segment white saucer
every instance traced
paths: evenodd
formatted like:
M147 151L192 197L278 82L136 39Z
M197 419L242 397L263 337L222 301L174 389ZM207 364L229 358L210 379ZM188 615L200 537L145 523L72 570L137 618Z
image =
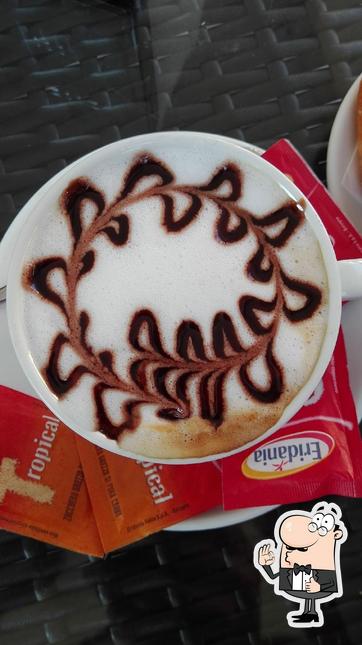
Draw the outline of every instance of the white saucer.
M362 318L362 300L347 305L343 317L343 326L345 333L346 342L351 362L351 384L360 419L362 416L362 362L356 354L355 347L362 347L362 328L358 323ZM37 396L24 374L13 349L11 342L7 324L5 303L0 303L0 384L4 385L35 397ZM246 521L272 510L276 506L267 506L226 511L217 508L174 525L169 530L191 531L218 528ZM50 189L53 182L59 175L42 186L21 211L8 230L0 244L0 286L6 284L8 271L12 250L22 225L34 202L38 200L42 192ZM241 146L259 155L263 153L261 149L243 142L239 142Z

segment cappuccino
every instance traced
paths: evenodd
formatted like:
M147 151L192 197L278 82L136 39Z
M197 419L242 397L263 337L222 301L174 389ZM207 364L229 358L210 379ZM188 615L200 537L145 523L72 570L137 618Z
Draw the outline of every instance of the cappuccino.
M41 223L34 231L27 248L23 274L22 315L32 359L71 425L104 433L122 448L151 459L200 457L230 451L255 439L277 423L284 411L309 378L318 359L326 330L328 307L328 282L320 246L304 213L304 201L295 202L277 182L253 164L253 154L240 158L235 146L202 144L188 135L175 150L172 139L160 138L160 143L138 150L133 146L121 159L113 153L106 167L94 167L92 160L82 164L82 175L62 185L56 199L47 196L37 205L44 211Z

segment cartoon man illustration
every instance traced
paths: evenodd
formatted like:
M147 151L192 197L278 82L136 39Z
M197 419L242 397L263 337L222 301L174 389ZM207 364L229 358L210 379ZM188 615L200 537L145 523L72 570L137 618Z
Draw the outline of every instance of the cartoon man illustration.
M340 546L347 538L347 530L341 519L341 510L338 505L322 502L315 505L310 513L300 510L288 511L280 516L275 525L274 534L279 562L279 571L274 572L272 566L276 559L271 540L258 542L254 550L254 565L260 571L267 582L274 585L274 592L300 604L301 612L291 612L286 616L290 627L318 627L324 625L324 617L319 605L343 594L340 566Z

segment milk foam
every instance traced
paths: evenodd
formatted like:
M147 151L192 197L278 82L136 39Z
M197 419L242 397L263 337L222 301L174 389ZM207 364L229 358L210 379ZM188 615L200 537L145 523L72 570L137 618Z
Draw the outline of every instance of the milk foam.
M230 245L218 241L214 234L219 209L211 200L205 200L195 221L178 233L169 233L162 225L162 203L158 196L139 201L125 210L130 220L130 238L124 247L115 247L104 234L98 234L89 247L95 251L95 266L79 283L76 298L77 309L91 314L87 340L97 354L107 349L114 352L116 371L124 380L129 379L129 366L136 353L128 341L130 321L138 310L149 308L157 318L166 352L175 355L175 338L178 325L184 320L194 319L202 330L207 357L213 360L212 335L212 322L217 311L225 311L231 317L243 348L250 348L255 342L255 337L240 313L238 302L242 295L251 295L270 302L276 294L275 276L267 283L257 282L248 276L244 266L257 250L258 242L252 230L239 242ZM318 285L324 296L317 315L296 325L283 318L275 341L275 356L283 368L286 389L293 397L308 379L318 357L325 333L327 314L327 278L319 244L306 220L277 254L289 276ZM164 140L157 146L152 146L151 152L173 170L177 184L202 185L209 181L211 174L226 161L238 164L238 154L217 146L195 143L176 149ZM67 325L61 312L32 292L23 290L24 322L29 345L35 365L40 369L46 364L51 342L60 330L67 335ZM39 206L45 214L28 244L25 263L53 255L69 257L72 247L68 223L54 197L47 195ZM277 209L288 200L288 196L279 185L251 165L239 164L244 176L243 192L238 204L260 217ZM103 191L108 205L119 195L123 175L136 154L132 149L121 161L116 153L111 154L105 167L93 167L91 159L84 163L82 174ZM97 379L87 374L60 402L60 406L75 424L84 428L94 427L94 407L91 387ZM243 388L234 369L229 375L225 386L228 415L243 410L257 410L261 408ZM108 391L106 401L110 417L116 423L121 421L120 404L127 399L127 393ZM264 359L260 357L249 365L249 373L259 386L267 388L269 379ZM61 374L64 378L80 361L75 352L67 346L60 359ZM142 417L146 424L161 423L157 416L157 406L143 406ZM51 278L51 284L64 295L64 278L58 270ZM184 195L173 193L177 212L181 213L187 201ZM286 301L291 307L300 305L300 297L290 292ZM274 314L260 313L259 318L262 324L270 322ZM281 225L276 225L275 230L269 229L267 234L278 234ZM91 206L83 221L92 221ZM58 197L66 186L66 182L59 188ZM152 178L144 180L152 185Z

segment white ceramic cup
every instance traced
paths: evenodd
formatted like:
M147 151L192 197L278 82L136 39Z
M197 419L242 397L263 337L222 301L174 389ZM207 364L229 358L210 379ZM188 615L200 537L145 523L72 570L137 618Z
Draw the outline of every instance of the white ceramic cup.
M362 296L362 260L349 260L337 262L328 233L313 207L305 198L299 189L282 173L266 161L247 150L241 148L237 141L211 134L180 132L166 132L140 136L114 143L94 151L70 165L49 181L31 200L31 209L27 206L28 213L14 248L9 270L7 288L7 315L11 339L20 364L34 389L51 411L78 434L97 445L120 455L143 460L143 456L121 449L116 442L89 428L78 425L62 411L54 394L50 391L33 362L22 323L20 295L25 249L34 229L39 223L44 215L44 207L36 208L40 200L49 206L55 205L59 197L70 181L86 174L91 166L106 167L110 158L116 155L120 158L126 153L142 151L148 148L165 137L170 138L176 147L190 140L193 146L221 146L225 151L226 159L228 151L238 156L241 163L250 164L265 173L276 182L296 201L304 197L306 203L305 214L319 242L328 278L329 290L329 306L327 327L318 360L309 379L287 407L278 422L264 434L253 441L229 452L198 458L172 459L152 459L153 462L176 464L196 463L220 459L243 450L272 434L297 413L315 389L324 374L332 355L340 326L342 301Z

